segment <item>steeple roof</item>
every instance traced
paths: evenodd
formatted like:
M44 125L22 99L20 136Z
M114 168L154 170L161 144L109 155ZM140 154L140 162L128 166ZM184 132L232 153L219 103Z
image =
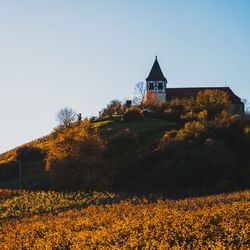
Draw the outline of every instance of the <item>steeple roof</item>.
M147 76L146 81L156 81L158 80L167 81L167 80L164 76L159 65L157 58L157 55L156 58L151 70L148 77Z

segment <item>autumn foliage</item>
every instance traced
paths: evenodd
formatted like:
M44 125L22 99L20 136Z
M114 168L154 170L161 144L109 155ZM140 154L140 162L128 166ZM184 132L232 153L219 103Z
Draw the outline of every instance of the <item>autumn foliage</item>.
M113 99L115 100L110 101L109 105L108 103L107 105L102 111L102 116L107 116L119 113L122 113L123 109L121 102L119 100Z
M149 108L153 110L157 110L161 105L161 100L159 98L156 93L149 91L143 96L142 102L142 106L145 108Z
M111 101L98 119L71 122L69 126L59 126L47 137L38 142L18 148L13 152L4 154L8 161L2 161L0 171L2 180L18 177L18 159L22 159L22 166L25 171L27 161L27 174L37 160L42 168L44 156L43 152L47 152L46 163L46 169L50 179L50 183L46 182L48 188L67 190L103 190L133 192L166 192L174 196L191 189L198 190L200 194L221 191L230 191L249 187L249 152L250 138L249 134L250 118L246 115L231 115L230 110L230 103L228 94L220 90L206 90L199 92L197 96L189 99L174 99L169 102L162 103L154 93L149 92L143 101L142 106L123 107L118 100Z
M206 117L209 119L214 119L216 115L221 113L224 110L229 112L231 103L228 94L225 92L217 89L215 90L209 90L199 91L196 97L187 98L179 99L174 99L170 101L162 103L155 93L148 92L143 102L143 107L148 108L155 111L155 117L168 120L177 122L194 120L198 117L201 112L206 113Z
M198 93L197 97L161 103L153 96L148 96L142 107L123 108L118 101L111 102L98 119L71 122L69 126L59 126L47 137L18 148L11 152L7 152L1 159L0 178L1 182L19 174L18 163L22 162L24 176L32 169L36 162L42 163L46 154L46 170L50 177L50 188L55 191L24 191L0 190L0 249L246 249L250 248L249 235L249 204L250 198L249 185L250 115L231 115L228 95L220 91L206 91ZM148 109L148 118L143 111L144 107ZM228 193L236 190L247 190L243 192ZM217 192L223 194L206 196ZM202 195L200 198L189 198Z
M58 188L90 188L98 177L99 171L102 165L102 154L104 147L104 145L97 131L91 129L89 122L85 119L80 125L64 129L53 134L48 142L48 155L46 159L46 170L49 171L53 185Z
M250 248L249 235L249 205L250 195L248 191L197 198L189 198L178 201L160 198L155 201L145 198L132 197L125 200L120 200L118 195L95 193L93 197L79 193L70 193L66 195L58 193L48 193L42 192L17 194L16 199L11 197L1 202L0 219L1 217L0 244L0 249L246 249ZM19 214L19 219L4 216L16 205L16 213ZM28 199L34 206L29 206Z

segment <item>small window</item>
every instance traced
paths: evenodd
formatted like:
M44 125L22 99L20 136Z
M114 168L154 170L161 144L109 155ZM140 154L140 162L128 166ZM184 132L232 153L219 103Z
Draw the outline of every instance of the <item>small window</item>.
M164 83L160 82L158 84L158 89L161 90L163 89L163 84Z
M149 83L149 88L150 90L154 89L154 87L153 83Z

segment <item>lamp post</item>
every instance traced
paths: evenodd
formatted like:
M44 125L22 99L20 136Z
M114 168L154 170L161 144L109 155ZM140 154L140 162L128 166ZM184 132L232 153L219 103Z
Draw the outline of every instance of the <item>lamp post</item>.
M21 189L21 160L19 160L19 189Z

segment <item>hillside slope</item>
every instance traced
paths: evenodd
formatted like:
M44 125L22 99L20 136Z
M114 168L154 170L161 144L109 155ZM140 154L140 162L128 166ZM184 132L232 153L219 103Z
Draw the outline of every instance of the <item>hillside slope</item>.
M134 153L138 152L144 148L152 142L161 138L165 131L172 129L177 127L176 123L166 121L161 119L151 118L147 118L142 121L138 122L122 123L120 120L120 116L115 115L104 118L97 121L93 122L93 126L97 127L102 139L107 140L111 136L120 131L124 129L129 128L132 132L137 134L140 143L139 146ZM45 189L49 188L49 181L48 174L45 170L45 160L36 159L30 161L22 162L22 188L35 189ZM16 151L20 148L25 146L38 147L46 151L47 145L47 137L44 137L29 143L25 144L7 152L0 155L0 167L9 162L15 160L16 155ZM9 178L0 181L0 188L18 188L19 184L19 179L18 170L20 164L16 163L16 170L14 174Z
M61 124L48 136L16 149L0 156L0 187L7 188L16 188L18 183L20 160L22 168L22 187L31 189L46 188L57 190L92 190L134 193L149 193L153 192L166 193L175 197L188 195L192 193L199 195L219 192L232 191L249 188L250 182L249 154L250 144L250 116L244 114L233 115L230 111L230 102L226 94L219 91L205 91L198 94L196 98L176 100L164 103L147 103L142 107L135 106L130 108L122 107L120 102L107 106L100 118L80 121L68 124ZM146 111L145 107L150 108L150 112Z

